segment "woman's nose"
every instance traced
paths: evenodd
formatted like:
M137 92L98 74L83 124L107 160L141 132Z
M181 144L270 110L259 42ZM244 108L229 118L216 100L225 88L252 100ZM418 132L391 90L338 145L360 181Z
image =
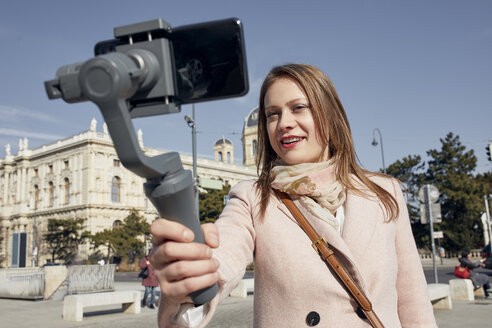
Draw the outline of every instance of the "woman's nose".
M292 129L296 124L295 118L294 117L290 111L284 111L281 116L279 120L278 127L281 130Z

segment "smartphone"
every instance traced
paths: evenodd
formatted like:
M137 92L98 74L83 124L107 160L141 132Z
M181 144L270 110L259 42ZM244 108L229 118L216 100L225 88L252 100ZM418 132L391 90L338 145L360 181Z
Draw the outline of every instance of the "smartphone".
M246 94L249 89L244 37L242 23L237 17L177 27L169 30L153 32L153 38L164 38L169 39L175 89L175 94L172 101L177 104L186 104L242 96ZM118 46L128 44L128 38L100 41L95 45L94 52L96 56L116 51Z
M249 90L244 38L242 24L238 18L227 19L177 27L172 30L168 37L171 42L175 71L178 102L184 104L245 95Z

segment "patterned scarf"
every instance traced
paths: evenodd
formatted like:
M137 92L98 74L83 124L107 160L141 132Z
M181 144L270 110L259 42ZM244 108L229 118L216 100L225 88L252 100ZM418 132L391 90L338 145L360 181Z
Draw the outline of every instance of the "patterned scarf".
M271 186L290 195L298 196L302 204L313 214L329 223L341 235L341 229L340 222L335 216L336 210L345 203L346 195L345 188L336 180L334 161L331 159L325 162L315 163L305 163L294 165L276 165L271 171L273 181Z

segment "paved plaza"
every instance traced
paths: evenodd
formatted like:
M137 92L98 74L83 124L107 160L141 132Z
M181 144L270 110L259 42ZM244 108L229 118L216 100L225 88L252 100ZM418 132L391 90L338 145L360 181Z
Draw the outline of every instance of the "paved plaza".
M156 309L143 308L140 314L123 314L120 306L102 306L85 310L83 322L70 322L62 320L63 301L39 301L4 299L0 299L0 328L19 328L48 327L52 328L87 327L108 328L112 327L125 328L147 328L156 326ZM492 299L478 298L473 302L453 301L453 310L434 310L439 327L447 328L462 327L481 327L488 326L492 320ZM220 328L252 328L253 308L253 296L249 294L247 298L227 298L219 307L213 320L207 327ZM143 296L144 289L138 281L133 282L115 282L115 290L140 290ZM433 262L423 261L424 267L429 267ZM454 262L448 261L444 266L454 266Z

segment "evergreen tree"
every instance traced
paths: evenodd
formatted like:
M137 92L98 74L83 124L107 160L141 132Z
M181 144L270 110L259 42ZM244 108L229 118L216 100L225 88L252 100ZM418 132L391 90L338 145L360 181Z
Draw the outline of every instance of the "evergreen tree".
M145 236L149 235L150 231L150 225L146 222L145 218L138 213L135 209L131 209L129 215L124 220L123 224L116 229L112 230L110 237L112 246L119 257L127 259L129 263L133 263L138 257L143 257L145 249Z
M429 225L420 223L420 202L418 198L418 193L419 189L424 183L424 172L425 164L419 155L410 155L400 160L398 160L387 168L387 174L391 175L400 180L403 184L406 191L404 194L407 199L407 204L409 215L412 225L412 231L416 241L417 247L422 248L430 248L430 238Z
M226 185L220 190L208 190L205 192L199 194L199 199L200 221L203 223L211 222L215 222L218 218L222 212L225 206L225 198L228 194L230 190L230 185Z
M479 218L484 209L483 196L492 193L492 173L473 175L477 160L472 149L468 151L461 143L458 136L448 133L444 139L440 139L442 148L429 150L427 154L429 158L427 164L421 160L420 156L408 156L390 165L387 169L387 173L401 180L404 184L408 191L408 202L409 212L412 223L412 228L418 247L430 249L430 229L428 224L422 225L420 221L418 190L426 184L433 184L439 189L440 197L438 201L441 205L442 224L435 224L435 230L442 230L444 234L443 245L448 251L459 251L465 248L481 248L482 236L482 225Z
M51 255L51 259L53 263L57 260L61 260L64 264L69 264L73 263L78 252L79 245L83 243L88 238L89 234L87 231L82 231L84 223L87 220L84 218L79 218L75 219L48 219L48 232L43 236L43 240L47 243L47 247L48 251Z
M473 150L466 151L466 147L460 143L459 137L450 132L441 140L441 150L433 149L426 152L430 157L426 174L426 180L436 186L440 192L439 201L441 205L442 217L442 223L436 227L442 229L445 237L443 241L444 247L450 250L457 251L467 248L479 248L483 236L481 227L480 216L483 211L483 196L487 191L485 185L477 180L473 175L477 160Z
M106 252L105 260L106 258L106 263L110 263L111 256L115 251L113 244L115 242L113 241L114 237L113 230L105 229L105 230L98 232L95 234L90 236L92 247L92 249L97 249L102 246L102 247L106 248L107 254Z

